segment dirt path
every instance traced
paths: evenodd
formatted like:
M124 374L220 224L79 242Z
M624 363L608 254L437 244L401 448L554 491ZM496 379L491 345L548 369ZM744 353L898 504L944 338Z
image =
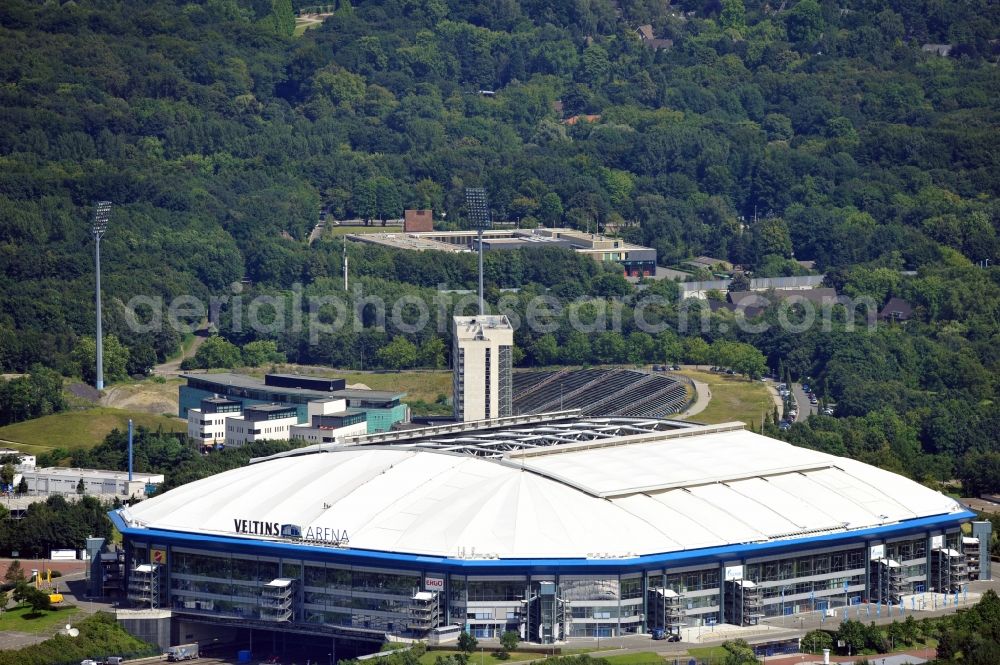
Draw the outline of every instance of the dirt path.
M163 383L159 383L147 380L141 382L111 386L104 391L100 402L102 406L143 413L176 415L178 408L178 389L179 381L174 378Z
M195 332L195 338L190 346L182 355L177 358L155 366L152 373L157 376L173 377L181 374L180 364L186 359L194 356L201 344L207 339L208 335L207 329L203 328Z

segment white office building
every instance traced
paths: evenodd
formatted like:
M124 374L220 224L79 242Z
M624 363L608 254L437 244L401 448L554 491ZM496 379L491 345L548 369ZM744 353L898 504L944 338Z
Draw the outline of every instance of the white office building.
M512 415L512 373L513 329L507 317L502 315L482 315L484 316L453 317L453 373L454 416L457 421L474 421Z
M0 459L10 456L17 456L20 461L14 465L16 471L21 471L34 469L36 465L36 456L27 454L14 449L4 448L0 448Z
M298 423L298 413L296 405L266 404L261 404L245 408L241 415L225 418L225 446L239 446L261 440L290 440L290 428Z
M242 415L242 402L235 400L217 396L201 399L200 408L192 408L188 410L188 436L202 444L212 446L225 443L226 435L226 418Z
M294 425L289 430L290 438L308 441L312 443L339 443L346 437L363 435L367 433L367 414L362 410L347 408L347 401L342 398L322 401L314 401L307 404L307 411L309 420L308 424Z

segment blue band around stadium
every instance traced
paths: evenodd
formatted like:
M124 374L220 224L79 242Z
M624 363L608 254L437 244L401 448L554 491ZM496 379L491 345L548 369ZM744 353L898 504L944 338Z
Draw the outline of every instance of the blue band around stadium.
M880 542L885 539L951 528L976 517L975 513L967 511L920 518L900 523L860 530L811 537L759 543L738 544L625 558L591 559L576 558L506 559L467 559L316 546L284 541L209 535L166 530L128 527L116 510L108 513L117 529L128 539L150 545L177 546L217 552L298 559L355 566L386 567L418 571L435 571L461 575L534 574L591 574L596 572L617 574L702 564L732 563L755 557L767 556L860 542Z

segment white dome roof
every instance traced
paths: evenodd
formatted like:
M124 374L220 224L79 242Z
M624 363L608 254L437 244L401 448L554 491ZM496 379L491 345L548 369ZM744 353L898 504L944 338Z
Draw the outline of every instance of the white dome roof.
M350 549L451 557L548 558L622 557L800 537L882 526L928 516L964 512L958 502L905 478L859 462L794 446L740 429L699 427L607 441L575 443L510 453L497 460L410 447L341 447L331 451L274 458L193 482L131 507L129 517L133 526L204 534L264 538L262 529L238 524L241 520L300 525L304 537L312 528L348 533Z

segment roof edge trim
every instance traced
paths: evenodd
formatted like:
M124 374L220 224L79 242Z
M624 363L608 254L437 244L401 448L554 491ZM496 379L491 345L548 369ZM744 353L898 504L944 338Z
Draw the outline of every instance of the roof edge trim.
M660 565L687 565L684 561L696 559L722 561L766 555L769 550L790 551L807 544L818 547L839 542L883 538L895 533L940 529L974 519L977 514L967 510L926 516L889 525L845 531L814 537L752 543L737 543L711 547L643 555L625 559L544 558L502 559L461 559L445 556L423 555L343 548L338 549L284 542L249 539L128 526L117 510L107 512L115 526L125 535L159 543L178 542L190 547L205 545L209 549L229 552L244 548L253 554L264 550L282 550L300 556L306 553L316 554L317 559L325 558L343 560L346 565L394 565L409 569L426 570L430 567L444 567L458 573L489 572L528 568L540 572L550 570L637 570Z

